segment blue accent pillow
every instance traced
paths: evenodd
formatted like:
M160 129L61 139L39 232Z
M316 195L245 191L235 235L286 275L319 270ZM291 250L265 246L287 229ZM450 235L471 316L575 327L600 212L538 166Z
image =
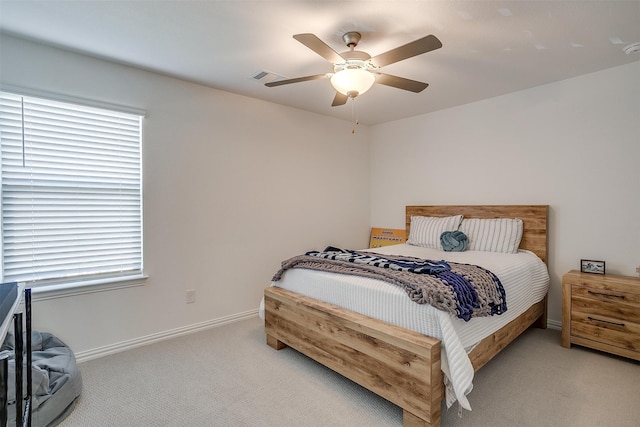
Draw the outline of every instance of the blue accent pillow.
M448 251L461 252L466 250L468 246L468 239L466 235L461 231L446 231L441 234L440 239L442 245L443 251Z

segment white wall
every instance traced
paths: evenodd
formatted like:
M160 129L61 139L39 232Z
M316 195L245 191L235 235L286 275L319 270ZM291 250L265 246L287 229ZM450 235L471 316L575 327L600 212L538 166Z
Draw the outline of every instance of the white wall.
M640 81L640 61L631 64L446 110L372 127L371 164L371 221L373 226L404 228L404 206L418 204L550 204L550 321L561 322L561 276L570 269L579 268L580 258L605 260L607 272L633 275L640 262Z
M143 109L147 111L143 132L144 238L144 265L149 278L145 286L69 297L42 300L34 296L34 328L53 332L79 353L109 348L123 342L256 310L263 290L284 258L329 244L360 248L369 242L369 131L365 125L353 136L349 123L229 93L2 35L0 76L2 83ZM196 289L196 304L186 304L185 290Z
M55 333L78 353L89 353L148 336L255 311L263 289L283 258L329 244L351 247L366 246L370 226L403 228L405 204L550 204L550 269L552 280L550 320L560 322L560 277L584 258L607 260L607 271L633 275L640 260L640 168L640 62L464 106L360 130L352 136L349 123L241 96L1 35L0 82L8 84L145 109L143 162L144 182L145 268L150 277L145 286L34 302L34 327ZM196 289L197 303L185 304L186 289ZM238 256L254 257L250 265Z

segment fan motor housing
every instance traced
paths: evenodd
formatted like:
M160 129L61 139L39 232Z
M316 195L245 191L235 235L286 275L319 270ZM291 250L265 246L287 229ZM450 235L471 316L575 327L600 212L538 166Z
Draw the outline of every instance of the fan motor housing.
M333 69L334 67L334 73L344 69L360 69L369 70L375 68L371 62L370 63L371 56L365 52L359 51L350 51L339 54L346 61L339 63L335 63Z
M362 51L358 51L352 50L354 51L349 51L341 53L340 52L340 56L346 60L350 60L352 59L365 61L371 59L371 56L367 53Z
M371 63L365 60L355 59L348 59L342 63L334 64L333 69L335 73L345 69L355 69L370 70L374 68Z

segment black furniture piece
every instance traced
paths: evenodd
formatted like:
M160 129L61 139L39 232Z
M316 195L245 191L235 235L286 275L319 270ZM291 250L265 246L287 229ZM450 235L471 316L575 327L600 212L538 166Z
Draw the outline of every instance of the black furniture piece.
M26 397L23 388L23 359L26 350L26 366L31 368L32 362L31 327L31 289L25 289L24 284L12 283L0 284L0 318L3 322L0 326L0 342L4 341L13 320L14 334L17 338L14 353L16 363L15 378L16 401L15 405L16 415L16 426L24 426L31 427L32 383L32 374L31 369L26 369ZM8 414L7 408L8 400L8 364L10 355L6 352L0 355L0 427L6 427ZM20 303L24 295L24 315L19 310ZM23 344L23 332L26 328L26 343Z

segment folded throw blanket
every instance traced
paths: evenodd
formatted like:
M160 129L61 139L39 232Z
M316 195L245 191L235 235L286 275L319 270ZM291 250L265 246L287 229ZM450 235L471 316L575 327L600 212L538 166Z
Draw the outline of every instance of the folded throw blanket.
M472 318L501 314L507 310L505 291L498 277L490 271L475 265L378 254L361 251L348 251L330 247L328 251L313 251L283 261L281 268L274 276L272 280L276 282L280 280L285 272L291 268L301 268L367 277L391 283L402 287L413 301L420 304L429 304L438 309L449 312L466 321Z
M434 261L412 257L401 257L395 256L391 257L369 252L348 250L328 246L324 251L310 251L305 254L306 255L329 259L346 261L358 264L364 264L401 271L406 271L418 274L433 274L450 270L449 264L445 261Z

